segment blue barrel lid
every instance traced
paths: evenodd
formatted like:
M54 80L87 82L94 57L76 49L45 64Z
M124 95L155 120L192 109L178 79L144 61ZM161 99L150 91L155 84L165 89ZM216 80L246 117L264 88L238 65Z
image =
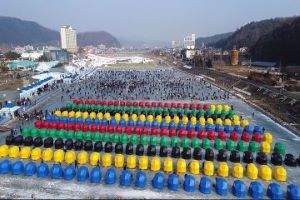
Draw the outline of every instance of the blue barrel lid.
M160 124L160 128L167 128L167 123L164 121L163 120Z
M36 164L36 163L31 161L29 162L25 165L24 175L27 176L31 176L35 174L37 169Z
M135 187L140 188L144 188L146 185L147 181L147 177L145 173L146 172L140 171L136 173L135 186Z
M116 172L114 168L111 168L107 169L107 170L105 174L105 183L108 184L115 184L116 182Z
M278 183L271 183L268 185L267 194L270 199L282 199L284 198L283 191L281 187Z
M123 170L120 175L120 185L123 186L130 186L132 182L132 175L130 171L128 170Z
M63 173L63 172L62 168L60 164L55 164L51 167L50 171L50 175L52 179L60 179L62 177Z
M6 159L0 162L0 174L8 174L10 172L11 168L11 164L9 160L7 159Z
M82 182L86 181L89 177L89 172L87 167L85 166L80 166L78 170L77 171L77 181Z
M228 191L228 184L225 179L221 178L216 178L216 193L222 196L226 196Z
M193 192L195 191L195 187L196 183L195 182L195 178L191 175L185 175L183 186L183 189L188 192Z
M179 179L178 175L174 174L170 174L168 177L167 183L168 189L172 191L176 191L179 190Z
M200 131L202 128L201 124L198 122L195 126L195 131Z
M164 188L164 177L163 173L159 172L160 173L155 173L155 174L152 180L152 187L156 189L159 189L160 190Z
M20 160L16 161L16 162L12 164L11 169L11 173L14 175L18 175L24 173L24 163L21 161Z
M210 178L204 176L204 178L203 176L200 180L199 187L199 191L204 194L210 194L212 189L212 184Z
M186 126L186 129L189 130L194 129L194 128L191 122L188 122Z
M69 165L64 169L63 174L65 180L72 180L75 176L76 173L74 165Z
M176 127L176 125L174 121L171 121L169 124L169 129L172 129Z
M135 124L133 120L131 118L128 122L128 124L130 127L134 127ZM121 125L121 120L120 123L121 127L122 126L124 125Z
M287 186L287 199L292 200L296 200L300 199L300 188L298 187L294 184L291 184Z
M248 192L251 197L255 199L258 199L263 198L264 194L264 190L262 185L261 183L257 181L252 181L254 182L251 182L249 187Z
M243 181L239 180L235 180L232 186L232 192L234 196L239 197L245 197L246 195L246 187Z
M45 163L41 163L37 168L37 177L44 177L48 176L49 172L49 168L47 164Z
M152 127L151 126L150 122L146 120L144 123L144 126L148 128Z
M126 125L126 121L123 119L122 118L119 122L119 126L120 125L123 127L127 126ZM128 122L133 123L133 127L134 126L134 122L132 120Z
M102 177L101 172L101 168L97 166L98 167L94 167L91 171L90 176L90 182L93 183L100 183Z
M113 117L110 121L110 125L115 126L117 125L117 122Z
M184 129L184 124L180 121L177 125L177 129Z
M136 122L136 126L140 127L144 126L143 125L142 121L138 120Z

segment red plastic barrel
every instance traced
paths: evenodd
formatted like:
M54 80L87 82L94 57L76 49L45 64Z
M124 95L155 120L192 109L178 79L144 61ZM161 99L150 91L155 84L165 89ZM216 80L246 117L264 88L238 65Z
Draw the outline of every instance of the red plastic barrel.
M66 127L67 130L73 130L74 126L74 123L68 123Z
M181 138L186 136L186 133L184 129L180 129L178 133L178 137Z
M189 107L189 104L188 103L184 103L183 106L184 109Z
M142 127L141 132L141 134L146 135L148 135L148 128L144 127Z
M125 133L129 135L132 133L132 128L130 126L126 126L125 129Z
M234 141L238 141L239 138L237 133L234 131L232 131L230 135L230 139Z
M159 107L163 107L163 106L162 102L158 102L157 106Z
M189 106L190 110L193 110L195 107L196 106L192 103L191 102Z
M224 141L225 141L227 137L225 131L220 131L218 134L218 138Z
M96 102L93 98L90 102L90 104L96 104Z
M53 129L57 129L57 123L55 122L51 122L50 124L50 128Z
M156 128L151 128L151 135L158 135L158 129Z
M126 101L121 101L120 104L122 107L126 105L125 102Z
M191 138L190 139L195 137L195 131L191 129L190 131L189 129L187 136L189 137L187 138Z
M176 108L176 106L177 108L176 103L172 102L171 105L172 108Z
M201 104L197 104L196 107L197 110L200 110L202 108Z
M74 125L73 129L74 131L78 131L81 130L81 124L78 123Z
M133 106L136 107L138 106L138 102L134 101L136 102L133 102Z
M169 129L169 137L170 137L176 136L176 129L172 128L173 129Z
M181 103L177 103L177 108L182 108L182 104Z
M209 140L214 140L215 139L215 135L214 131L210 130L209 132L208 130L207 137Z
M151 105L152 107L156 107L157 106L156 102L152 102Z
M145 105L148 109L149 108L151 107L150 102L146 102Z
M122 132L122 126L121 125L117 125L116 128L116 132L121 134Z
M38 120L34 123L34 124L36 128L40 129L44 126L43 125L42 121Z
M91 131L93 132L97 132L98 130L98 126L96 124L92 124L91 127Z
M256 141L257 142L261 142L262 139L260 134L256 132L253 134L252 140Z
M57 129L60 130L65 128L65 124L66 126L68 125L62 122L60 122L59 124L58 122Z
M87 99L83 102L86 104L90 104L89 100Z
M105 100L103 100L102 103L102 105L107 105L107 101Z
M102 133L106 132L106 126L102 124L101 124L99 128L99 131Z
M204 130L200 130L198 133L197 137L200 139L204 139L206 135L205 131Z
M167 108L171 107L170 106L169 103L165 102L167 103L164 103L164 107Z
M118 106L119 105L119 101L117 100L115 100L113 104L114 106Z
M249 133L245 132L243 132L241 138L243 141L248 142L250 141L250 137Z
M110 106L113 105L113 101L109 100L111 101L107 101L109 102L107 103L109 107Z
M110 133L114 133L114 126L112 125L108 125L107 127L107 131Z
M139 104L140 107L144 107L144 102L140 101Z
M129 101L127 101L126 104L127 107L129 107L133 104Z
M203 107L203 108L206 112L209 108L209 105L208 104L204 104Z
M134 126L134 130L133 130L135 134L140 135L141 133L141 129L140 128L136 126L135 128Z
M164 136L167 135L167 128L161 128L160 131L160 136Z
M82 131L85 132L89 131L89 125L85 123L84 123L82 127Z

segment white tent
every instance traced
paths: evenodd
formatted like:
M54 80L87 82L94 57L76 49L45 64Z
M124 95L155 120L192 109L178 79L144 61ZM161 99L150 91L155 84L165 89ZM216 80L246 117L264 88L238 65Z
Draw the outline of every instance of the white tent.
M4 107L0 110L0 114L1 116L5 116L7 117L11 115L13 119L15 116L15 112L20 109L20 106L14 106L12 107Z

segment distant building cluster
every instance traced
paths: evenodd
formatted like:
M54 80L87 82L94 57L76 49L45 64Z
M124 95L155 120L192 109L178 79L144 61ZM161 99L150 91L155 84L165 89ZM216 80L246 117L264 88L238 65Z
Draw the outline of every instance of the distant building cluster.
M184 37L184 48L187 49L195 49L196 47L196 35L194 34L190 34L192 35L186 35L188 36Z

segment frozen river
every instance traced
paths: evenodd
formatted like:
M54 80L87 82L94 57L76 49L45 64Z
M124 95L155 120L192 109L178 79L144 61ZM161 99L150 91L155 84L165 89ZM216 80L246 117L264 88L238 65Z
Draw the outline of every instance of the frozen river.
M227 178L229 189L228 195L225 197L218 196L213 189L212 195L204 195L198 191L189 194L181 189L177 192L171 192L165 188L163 191L156 191L149 185L143 190L139 190L132 188L122 188L116 184L115 186L108 186L103 183L97 185L93 185L87 182L83 183L79 183L75 181L51 180L50 178L44 179L39 179L35 176L31 177L5 175L1 175L0 188L0 197L3 198L84 198L159 198L170 199L185 198L192 199L203 198L207 199L212 198L235 198L232 196L231 189L232 183L235 179L231 177ZM286 153L292 153L298 158L300 151L299 143L300 138L267 116L252 107L237 97L232 97L228 100L207 100L201 101L193 100L192 103L226 104L233 105L237 114L249 119L251 125L258 125L263 127L273 135L273 139L272 150L275 142L281 142L285 144L286 148ZM299 187L300 181L300 167L290 167L283 165L287 170L288 178L286 183L279 183L285 192L286 190L286 186L291 183L297 184ZM56 96L48 101L41 109L46 110L52 110L64 106L68 101L66 96L62 102L61 100L61 96ZM265 191L270 182L274 182L276 181L273 180L269 182L265 181L259 180L264 186ZM243 180L247 189L251 181L244 176ZM188 75L175 71L175 77L186 77ZM3 144L7 133L0 136L1 144ZM201 174L196 176L197 184L198 186ZM180 102L191 102L185 98L184 100L176 99ZM32 126L32 122L29 122L23 126ZM267 164L273 169L272 163ZM254 118L252 118L252 113L255 112ZM215 92L220 89L214 88ZM77 98L81 95L73 96ZM156 96L153 100L157 100ZM232 165L229 161L228 165ZM214 177L210 179L214 181ZM151 171L149 175L151 178ZM270 155L268 157L270 161Z

